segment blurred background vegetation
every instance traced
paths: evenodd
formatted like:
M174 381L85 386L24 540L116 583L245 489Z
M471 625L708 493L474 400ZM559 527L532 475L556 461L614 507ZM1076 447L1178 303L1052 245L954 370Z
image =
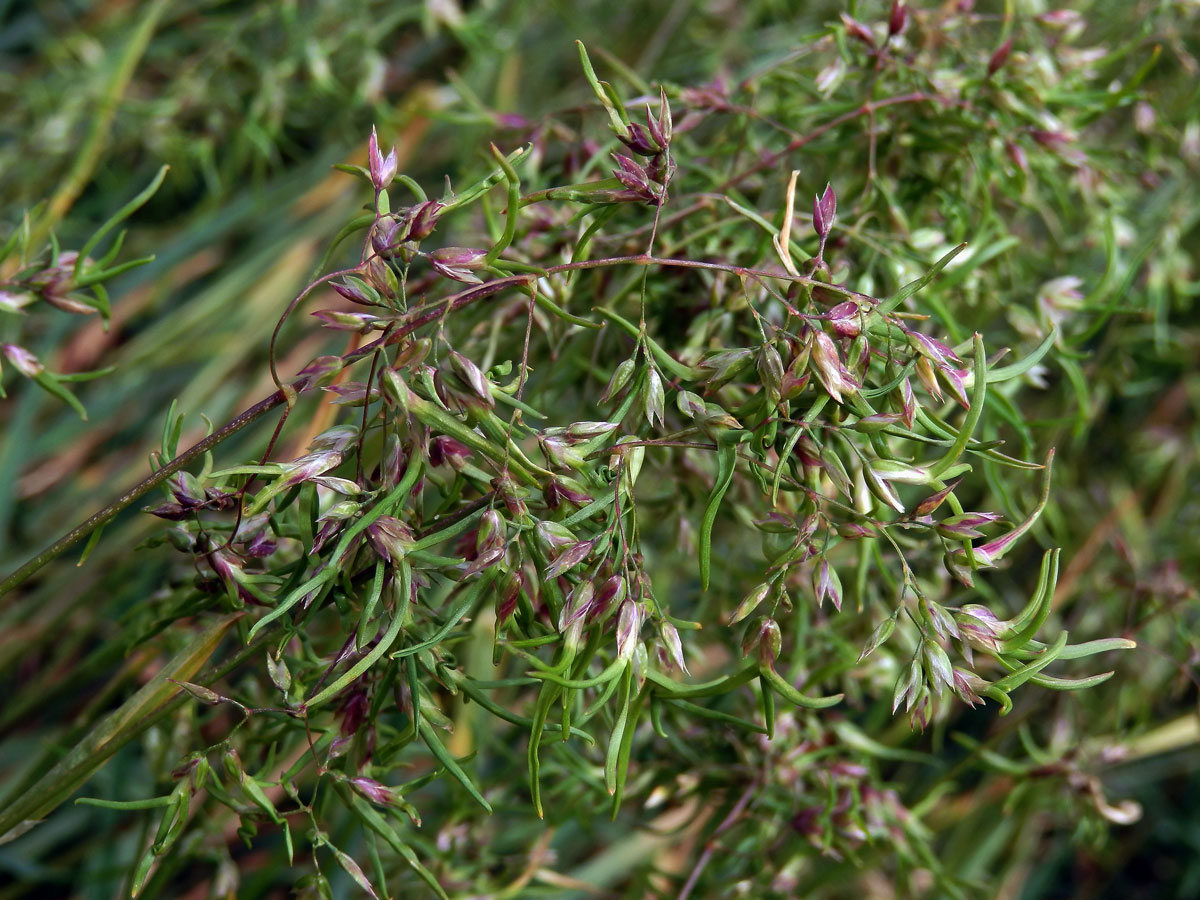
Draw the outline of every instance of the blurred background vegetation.
M443 177L478 171L489 140L520 141L541 118L591 105L573 41L582 37L615 81L698 85L720 77L734 84L796 53L844 11L867 23L887 22L888 4L744 0L616 2L150 2L0 2L0 237L29 215L73 248L168 163L166 183L132 221L125 254L157 257L114 283L111 327L48 310L0 324L58 372L116 366L116 372L79 388L89 422L5 369L0 415L0 567L5 573L145 474L172 399L186 418L184 445L271 391L265 348L280 312L314 273L330 237L363 203L360 184L330 167L336 162L364 163L370 125L399 147L399 169L435 191ZM1004 245L945 290L966 326L1030 339L1039 309L1064 300L1078 327L1036 384L1026 383L1013 403L1032 415L1019 438L1030 448L1058 447L1054 492L1041 529L1068 561L1055 601L1060 617L1076 634L1130 636L1140 643L1108 684L1081 694L1028 697L1008 721L977 709L923 735L881 726L890 745L940 753L946 769L896 768L888 781L922 806L943 860L1007 898L1200 896L1200 728L1197 723L1200 604L1199 374L1200 214L1200 7L1188 1L1072 2L1067 13L1035 0L974 3L980 48L1015 36L1012 66L1029 76L1021 101L1054 109L1070 143L1045 135L1029 144L1052 149L1066 165L1033 171L1008 201L976 193L974 208L937 179L970 179L971 165L902 177L905 238L917 261L943 241L974 240L993 218L1008 222ZM0 606L0 782L7 790L36 756L144 677L153 658L111 639L167 577L168 557L130 550L157 532L157 522L131 509L112 524L83 567L65 558ZM0 897L117 897L145 838L137 819L103 810L64 806L42 827L0 849ZM561 869L579 882L633 891L645 860L613 830L584 820L555 838ZM119 753L88 788L96 796L148 796L147 746ZM955 729L1004 751L978 785L940 781L964 757ZM273 856L239 857L242 896L282 896ZM1137 801L1139 820L1114 826L1076 802L1094 776L1111 802ZM280 369L291 372L324 350L327 337L293 328ZM176 876L187 896L220 895L220 877L199 865ZM914 108L906 154L936 153L948 132L922 128ZM1025 52L1027 31L1065 31L1054 63ZM865 149L860 125L819 152L861 162ZM240 435L223 454L248 456L265 445L269 428ZM1109 104L1115 84L1148 67L1136 94ZM1048 281L1078 277L1078 294L1045 295ZM893 896L868 873L856 896ZM566 881L527 896L582 896ZM804 110L769 110L804 128ZM835 879L806 896L843 896ZM912 3L917 16L957 4ZM978 146L1007 153L1003 134Z

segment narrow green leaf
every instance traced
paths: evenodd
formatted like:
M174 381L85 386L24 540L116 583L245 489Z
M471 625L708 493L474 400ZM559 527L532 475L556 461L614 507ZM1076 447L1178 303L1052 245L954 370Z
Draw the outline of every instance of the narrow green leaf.
M60 377L48 371L44 370L33 376L33 380L42 388L68 405L79 415L82 420L87 421L88 417L85 409L82 404L71 391L62 386Z
M769 666L760 665L758 671L765 681L779 693L781 697L796 706L811 709L818 709L831 707L840 702L845 697L842 693L820 697L810 697L801 693L785 679Z
M140 810L165 807L174 802L174 795L170 794L145 800L125 801L104 800L97 798L78 798L74 801L75 805L83 805L123 811Z
M1064 631L1059 636L1055 643L1049 647L1046 651L1033 661L1025 665L1015 669L1008 675L996 681L991 685L991 689L997 690L1006 694L1022 684L1058 658L1066 644L1068 632Z
M337 679L314 697L300 704L302 709L311 710L332 697L357 679L377 662L387 651L399 635L404 625L403 618L398 614L393 617L385 634L371 650Z
M1035 636L1044 623L1050 612L1055 588L1057 584L1060 549L1048 550L1043 556L1038 583L1030 602L1014 620L1010 620L1008 624L1015 632L1001 643L1002 653L1022 647Z
M970 399L971 404L965 416L961 427L953 443L942 458L930 467L929 472L932 477L939 478L953 466L966 448L982 414L986 396L987 380L987 363L981 335L977 333L973 336L974 360L973 374L975 378Z
M490 815L492 807L479 791L455 759L440 741L430 723L422 717L418 720L420 734L438 762L448 771Z
M703 515L698 537L699 567L702 591L707 591L710 582L711 564L711 543L713 530L722 499L732 483L737 457L737 447L733 444L723 444L718 446L718 472Z
M340 867L371 897L378 900L378 896L366 875L355 860L326 840L324 844L334 855Z
M1058 331L1056 327L1048 334L1036 348L1020 360L1009 365L989 370L987 376L987 382L991 384L1000 383L1023 375L1035 366L1050 350L1058 336ZM973 385L974 373L966 381L968 386Z
M448 896L434 875L421 862L413 848L401 838L393 826L377 811L361 798L354 795L343 782L334 782L335 789L348 808L365 824L383 839L435 893L441 900L448 900Z
M951 250L935 263L933 267L921 277L906 285L890 298L877 306L876 311L881 314L887 314L928 285L953 259L967 247L967 243L963 242Z
M397 659L412 655L435 646L443 640L475 605L484 591L491 586L500 573L498 567L494 567L481 573L477 579L460 592L460 597L453 607L447 612L445 620L433 635L417 644L403 648L393 653L391 658Z
M617 787L617 769L620 747L629 716L629 710L631 701L630 694L632 682L632 667L626 667L620 682L620 691L621 695L617 702L618 714L612 730L605 757L604 775L605 785L610 795L615 794Z
M547 681L543 685L536 701L527 751L527 761L530 779L531 797L536 812L539 818L544 818L540 788L540 741L551 709L561 690L559 686Z
M107 233L139 209L157 192L170 168L168 165L163 165L158 171L149 184L115 213L97 229L79 252L75 264L73 275L75 282L79 284L84 275L84 266L89 255Z

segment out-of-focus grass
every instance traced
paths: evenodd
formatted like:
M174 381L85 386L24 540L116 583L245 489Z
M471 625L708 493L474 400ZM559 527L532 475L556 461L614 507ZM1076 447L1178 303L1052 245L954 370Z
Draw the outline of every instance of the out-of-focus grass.
M203 435L202 414L219 423L271 389L263 358L274 320L317 265L329 237L362 199L351 179L328 172L332 162L364 159L363 138L373 121L401 146L401 169L434 189L442 174L468 170L511 113L528 117L585 103L572 38L601 45L636 78L694 83L724 70L740 78L789 53L795 39L829 21L837 4L733 3L447 3L167 4L106 123L94 167L57 230L66 247L77 242L165 161L173 167L168 183L132 224L130 252L157 254L156 263L125 276L116 290L111 331L51 316L32 324L32 346L66 372L116 364L118 371L80 391L92 419L84 424L37 390L15 389L0 409L0 564L5 572L144 473L170 401L177 398L191 437ZM1165 741L1109 770L1108 789L1144 804L1142 822L1082 845L1062 822L1047 822L1045 831L1015 837L966 789L933 819L948 831L946 864L982 877L1002 868L996 896L1190 896L1200 878L1192 811L1196 708L1200 503L1196 500L1200 337L1197 310L1200 207L1191 189L1198 172L1197 12L1186 3L1083 4L1091 45L1117 44L1139 28L1163 50L1145 85L1157 117L1152 129L1134 137L1131 113L1112 123L1112 172L1064 233L1028 233L1029 244L994 265L1012 273L1011 291L1030 293L1041 280L1064 274L1102 278L1105 213L1116 209L1121 231L1111 320L1075 347L1079 360L1054 372L1029 440L1060 447L1053 502L1042 527L1069 560L1056 602L1073 632L1129 634L1140 642L1136 672L1079 696L1046 699L1048 720L1067 719L1100 750L1119 753L1128 736L1165 728ZM167 575L161 563L129 550L155 529L132 511L114 522L84 567L63 561L0 612L0 673L18 687L0 709L0 783L11 786L39 751L147 676L148 658L105 640ZM145 9L140 3L101 2L0 9L0 189L5 224L64 184ZM66 808L20 843L0 848L1 896L112 896L145 839L130 820L104 810ZM594 885L618 884L658 845L600 829L611 845L572 874ZM98 795L147 795L153 786L138 759L149 750L121 752L93 783ZM284 333L281 371L293 371L328 344L294 327ZM250 456L268 437L261 429L222 449L222 457ZM880 5L860 4L855 15L880 17ZM583 833L562 838L575 848L596 839Z

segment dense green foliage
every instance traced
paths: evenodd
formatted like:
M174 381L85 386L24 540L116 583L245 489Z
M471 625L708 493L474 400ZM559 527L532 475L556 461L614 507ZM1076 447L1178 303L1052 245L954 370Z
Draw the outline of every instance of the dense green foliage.
M10 13L0 46L0 179L6 201L0 243L2 628L0 670L13 688L0 709L0 896L97 895L558 897L1129 896L1190 896L1200 887L1200 833L1183 798L1195 791L1198 554L1196 316L1200 141L1195 4L1159 2L1048 11L1035 3L689 4L483 4L419 3L73 6Z

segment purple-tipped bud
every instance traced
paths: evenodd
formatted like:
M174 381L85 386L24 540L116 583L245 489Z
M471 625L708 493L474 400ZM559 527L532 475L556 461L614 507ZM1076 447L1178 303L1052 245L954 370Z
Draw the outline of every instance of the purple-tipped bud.
M933 701L928 688L923 687L918 693L916 701L909 715L910 727L914 730L924 731L927 727L933 711Z
M779 397L781 389L784 373L782 358L778 350L772 344L766 344L760 350L757 361L757 370L761 383L771 397Z
M936 374L938 378L947 388L953 398L966 409L970 409L970 401L966 389L966 379L969 374L968 369L962 369L947 365L936 366Z
M490 567L504 557L506 550L506 534L504 522L498 511L489 508L482 515L475 536L474 558L464 571L464 576L474 574Z
M646 107L647 126L652 140L661 148L666 149L670 143L672 135L673 125L671 112L664 89L660 87L660 105L657 119L653 116L648 103Z
M494 404L490 382L485 375L473 361L455 351L450 351L449 356L450 366L454 373L478 399L483 401L490 409Z
M813 334L811 347L812 353L811 359L819 379L832 399L839 403L843 402L843 392L851 392L857 389L858 385L854 378L841 362L840 355L832 338L822 330L815 330Z
M550 555L558 555L565 549L578 543L578 537L565 526L560 523L548 520L544 520L539 522L534 530L540 546L546 550Z
M610 434L618 428L619 423L604 421L579 421L566 427L565 433L574 443L589 440L598 436Z
M356 733L363 722L369 709L369 698L364 687L359 685L352 688L340 705L337 714L341 720L339 731L343 736L350 736Z
M324 392L332 394L334 398L331 402L336 405L350 406L354 407L373 402L379 398L380 392L376 387L370 387L360 382L349 382L339 385L335 384L321 388Z
M585 464L584 454L575 448L574 443L564 435L554 435L546 436L538 435L539 445L550 464L560 468L567 468L582 469Z
M681 414L690 419L707 412L707 407L703 399L698 395L690 391L682 390L676 394L676 406Z
M847 34L863 43L867 46L873 49L875 42L874 36L870 28L846 14L842 13L840 17Z
M633 656L635 648L639 638L644 616L643 610L640 603L631 600L625 603L620 610L617 627L617 654L619 659L630 660Z
M405 557L415 541L412 530L404 523L392 516L382 515L366 529L368 539L378 555L394 564L398 564Z
M0 312L15 313L34 300L34 295L29 293L17 293L5 290L0 290Z
M781 398L785 400L789 400L797 398L807 385L810 379L808 368L811 357L811 347L807 344L803 344L792 359L784 373L780 388Z
M1022 173L1029 174L1029 165L1026 153L1020 145L1012 141L1007 141L1005 145L1006 152L1013 163Z
M344 366L344 361L338 356L320 356L311 361L307 366L298 373L299 379L303 380L305 386L315 386L328 383Z
M928 482L931 476L928 470L923 467L904 463L894 460L881 459L870 461L871 470L881 479L886 481L916 484L923 484Z
M560 612L558 624L560 632L566 632L570 626L582 620L591 608L595 592L593 582L585 581L576 586L568 595Z
M842 586L836 569L830 566L827 560L823 559L813 573L813 588L819 608L823 603L827 595L836 609L840 611L842 600Z
M9 343L0 344L0 351L9 362L15 368L23 375L30 378L36 377L44 371L44 367L34 354L20 346Z
M908 25L909 11L905 0L893 0L888 25L889 37L894 36L903 32Z
M422 240L432 234L436 227L438 218L445 205L437 201L424 201L412 209L408 237L413 240Z
M356 332L364 335L374 330L381 330L384 326L379 323L385 321L377 316L368 313L323 309L310 314L323 322L325 327L335 330Z
M242 561L238 556L228 549L220 549L208 554L207 558L215 573L227 587L234 589L243 602L251 602L257 605L262 605L240 582L244 575Z
M211 705L215 705L220 703L227 698L204 686L184 681L173 682L187 693L204 703Z
M914 659L910 664L904 677L898 680L894 691L892 713L896 712L902 703L906 705L906 709L910 709L923 680L923 672L920 662Z
M875 413L861 418L850 427L857 431L869 434L879 432L902 421L902 414L896 413Z
M434 269L444 276L463 283L472 284L481 284L483 280L471 271L480 268L487 254L481 250L457 247L446 247L433 251L429 257Z
M619 154L613 154L619 168L612 170L613 174L625 188L635 193L648 197L654 196L652 190L650 179L644 167L625 155Z
M408 412L410 391L402 376L394 368L388 367L380 374L379 381L385 401L391 406L399 409L404 413Z
M387 255L403 242L407 236L406 228L407 224L387 215L377 220L371 232L371 243L377 253Z
M343 460L343 452L332 450L323 450L300 457L288 464L285 471L287 472L285 483L288 488L310 480L336 468Z
M978 528L1002 519L1002 515L995 513L969 512L950 517L938 523L935 529L941 534L951 539L957 540L978 538L984 536Z
M742 367L752 359L753 351L747 348L733 350L722 351L707 357L699 363L699 367L709 373L704 382L709 384L722 381L735 375Z
M439 435L431 440L429 448L429 460L431 465L436 466L447 464L456 470L461 470L466 460L472 456L472 451L465 445L453 438L443 435Z
M199 508L205 505L204 491L196 477L186 472L180 472L170 478L167 483L170 490L176 501L186 508L191 509Z
M1001 636L1007 628L990 609L978 604L967 604L954 617L963 641L970 647L988 653L999 653Z
M70 295L75 288L74 269L79 254L72 250L59 255L57 265L45 269L35 275L28 283L37 290L41 298L57 308L67 312L78 314L89 314L97 312L97 307ZM85 258L85 271L93 264L93 259Z
M502 499L509 514L512 519L522 519L527 516L528 510L525 500L529 490L518 485L515 480L505 471L491 480L491 485L496 495Z
M937 639L944 640L950 637L961 638L961 634L955 621L946 608L939 604L923 598L920 602L920 610L930 623Z
M680 636L676 627L671 623L665 620L660 623L659 631L662 644L672 665L687 675L688 671L684 657Z
M143 508L143 511L168 521L182 521L187 519L192 515L194 508L186 507L178 503L167 503L153 508L149 507Z
M577 507L582 507L592 502L594 498L590 495L580 490L575 489L562 479L554 478L550 482L546 489L546 497L548 505L552 503L556 506L564 500Z
M623 575L614 575L606 579L597 592L589 610L589 618L596 623L602 623L623 603L628 593L627 585Z
M497 594L496 613L497 627L501 627L510 618L517 608L521 592L521 580L512 573L504 572Z
M933 367L927 358L919 357L916 361L915 370L919 380L926 391L935 401L941 402L943 398L942 390L937 380Z
M353 480L334 476L321 476L312 480L317 484L348 497L354 497L361 496L364 492L363 487Z
M850 540L859 540L877 536L877 531L867 526L860 523L849 522L838 525L838 533L843 539Z
M665 392L661 377L656 369L651 368L649 372L644 396L646 420L649 425L653 426L656 418L660 427L664 425L665 401Z
M379 148L378 139L375 127L373 125L368 144L368 156L369 170L372 182L377 191L385 190L394 178L397 170L397 158L395 146L384 159Z
M938 508L945 499L957 486L961 479L959 479L919 503L912 513L918 518L928 516Z
M482 551L498 543L503 544L506 532L504 520L496 509L486 509L481 516L476 535L476 550Z
M771 534L795 534L796 530L795 521L779 511L772 511L763 518L754 521L754 525L761 531Z
M331 282L330 285L336 293L352 302L362 305L373 306L381 305L380 296L376 291L360 279L348 276L341 282Z
M616 367L600 399L600 403L604 404L621 395L634 372L636 367L633 359L626 359Z
M265 529L257 532L245 543L245 555L253 559L261 559L271 556L277 548L277 543Z
M839 304L830 309L823 317L828 320L839 337L856 337L860 334L862 326L862 310L856 301L850 300Z
M836 195L831 185L827 184L822 196L814 196L813 213L813 226L819 238L824 241L828 235L836 216Z
M916 403L910 380L907 377L902 380L900 387L901 397L901 407L903 419L906 427L911 429L915 420L916 410Z
M906 334L910 344L919 354L937 365L962 364L961 358L957 356L951 348L940 341L916 331L910 331Z
M745 657L756 656L761 664L773 669L781 651L781 632L778 624L773 618L763 617L752 622L742 642L742 650Z
M402 344L393 364L398 369L408 368L420 364L430 354L432 347L432 340L426 336L413 340L409 340Z
M393 805L397 802L398 797L394 789L390 788L375 780L364 777L355 777L348 780L355 791L373 803L383 806Z
M770 594L771 584L764 582L748 593L727 620L729 625L734 625L748 617L766 598Z
M922 643L922 655L925 661L925 669L929 674L935 690L940 694L944 687L951 687L953 683L953 667L947 652L937 642L927 638Z
M358 441L359 433L359 428L351 424L343 424L325 430L312 439L308 447L309 451L326 450L333 450L342 451Z
M644 156L652 156L658 153L663 149L651 136L647 129L636 123L631 123L628 127L625 134L618 137L630 150Z
M1009 38L993 53L989 60L987 71L987 77L990 78L1000 69L1004 66L1010 56L1013 44L1012 38Z
M980 695L991 684L973 672L955 666L953 670L953 690L962 700L972 706L984 703Z
M595 539L584 541L579 541L567 547L547 565L545 572L545 578L553 578L568 571L583 562L590 555L595 543Z
M968 588L974 588L973 572L963 553L960 551L956 553L948 553L943 556L943 563L946 569L959 583Z
M1033 129L1028 132L1035 142L1051 151L1058 152L1065 151L1074 140L1073 136L1067 132L1044 129Z

